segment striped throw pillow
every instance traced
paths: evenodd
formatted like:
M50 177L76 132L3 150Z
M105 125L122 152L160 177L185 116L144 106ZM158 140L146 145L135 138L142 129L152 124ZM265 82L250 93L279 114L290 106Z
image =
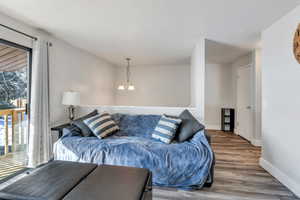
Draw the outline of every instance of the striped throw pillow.
M173 139L175 137L176 131L181 122L181 119L167 116L165 115L163 115L159 121L157 125L152 134L152 138L156 139L169 144Z
M119 128L117 124L113 121L110 114L108 113L102 113L104 114L99 114L89 118L83 121L91 130L95 136L96 136L100 139L101 139L119 130Z

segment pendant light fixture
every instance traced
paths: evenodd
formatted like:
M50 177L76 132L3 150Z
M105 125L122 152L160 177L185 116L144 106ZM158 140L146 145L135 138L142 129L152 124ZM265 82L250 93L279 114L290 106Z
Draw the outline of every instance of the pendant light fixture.
M131 91L135 90L135 86L134 85L130 83L130 60L131 60L130 58L126 58L127 63L126 72L126 82L125 86L124 84L122 84L118 86L118 90L126 90L126 89L130 91Z

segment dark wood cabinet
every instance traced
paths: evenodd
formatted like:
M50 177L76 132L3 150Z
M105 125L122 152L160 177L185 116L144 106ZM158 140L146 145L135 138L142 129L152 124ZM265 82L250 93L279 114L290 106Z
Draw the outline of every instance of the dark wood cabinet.
M235 110L231 108L222 108L221 111L221 130L227 132L234 132L235 118Z

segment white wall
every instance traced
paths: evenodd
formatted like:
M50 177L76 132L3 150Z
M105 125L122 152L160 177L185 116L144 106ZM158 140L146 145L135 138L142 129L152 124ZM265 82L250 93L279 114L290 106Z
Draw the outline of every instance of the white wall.
M300 139L299 126L300 120L299 116L300 110L300 96L299 92L300 80L300 65L293 56L293 40L294 34L299 23L300 15L300 5L297 8L265 30L262 35L262 132L263 148L261 162L262 166L299 196L300 196L300 172L299 168L300 158Z
M114 66L104 62L95 56L90 54L87 52L74 47L65 42L50 36L22 23L4 15L0 14L0 22L3 24L36 36L42 36L48 38L53 45L50 49L50 110L51 124L60 123L67 120L67 115L65 111L65 108L61 103L62 92L68 90L78 90L82 95L82 104L95 104L102 105L100 104L109 105L114 104L114 95L115 90L113 89L114 83ZM0 33L1 38L30 47L32 46L32 40L28 38L11 31L1 28Z
M232 71L233 79L232 77L233 93L234 97L233 99L234 103L235 111L237 111L237 86L238 68L247 66L251 66L251 104L252 126L250 131L252 134L251 139L251 143L256 146L261 146L261 49L256 49L251 52L239 58L232 63ZM238 124L238 116L236 113L236 122L235 127L237 130Z
M214 64L206 63L205 82L205 123L207 128L214 129L220 129L221 123L220 111L222 107L230 107L235 108L235 112L237 109L237 84L238 68L251 65L252 69L252 89L251 93L252 99L251 98L252 115L253 127L251 131L252 135L251 143L257 146L261 146L261 57L261 53L260 49L257 49L252 52L238 58L231 64ZM236 123L235 127L237 128L237 122L238 120L236 116Z
M261 72L261 49L255 49L254 53L253 51L254 67L254 114L254 141L252 141L253 144L257 146L261 146L262 145L261 136L261 114L262 94L262 90L261 85L262 81Z
M237 86L238 68L241 67L251 65L253 65L253 54L251 53L245 55L240 57L233 62L232 65L232 76L233 74L232 82L234 94L234 96L233 98L235 107L236 107L237 101Z
M116 105L135 106L156 106L179 107L185 107L189 106L190 102L190 65L159 65L157 66L149 65L147 66L131 66L131 81L135 86L135 91L129 91L126 90L122 91L116 91ZM116 76L115 89L118 85L126 83L126 68L127 67L124 66L116 68Z
M96 109L100 112L102 112L106 111L110 113L119 113L134 114L132 115L139 114L153 114L160 115L164 114L175 115L179 115L183 110L188 109L193 115L196 119L201 120L199 113L196 108L192 107L154 107L144 106L146 107L140 106L109 106L89 105L83 106L85 105L81 106L79 110L79 113L83 115Z
M72 46L60 40L41 32L36 29L29 26L4 15L0 14L0 22L7 25L33 35L37 36L41 35L49 39L53 44L50 50L50 89L51 95L50 99L51 113L51 124L63 123L67 118L64 108L60 103L62 92L69 89L78 90L82 93L82 105L95 104L99 105L103 104L107 104L111 105L115 103L115 97L116 93L115 86L115 67L88 53ZM178 92L174 95L180 99L180 105L168 99L169 106L185 106L196 108L198 119L203 122L204 115L205 63L205 38L200 38L191 56L191 61L190 70L185 71L181 68L174 72L174 79L170 82L177 85ZM8 40L28 46L31 46L31 40L25 37L19 35L13 32L7 33L8 31L0 29L0 37L5 36ZM178 76L180 70L186 77L183 81ZM188 89L184 90L189 86L186 85L191 85ZM151 73L155 74L155 69ZM167 106L165 103L163 106Z
M219 130L221 127L221 108L225 107L226 108L234 108L234 94L232 82L233 77L231 65L206 63L205 72L205 124L206 128L211 129Z
M0 38L6 40L25 46L31 48L32 46L32 39L25 37L24 36L13 31L7 29L1 26L0 29ZM0 23L4 25L9 26L13 28L19 29L26 33L34 35L38 35L39 33L34 29L22 23L7 16L0 13Z
M53 38L51 41L53 45L50 49L50 93L51 123L62 123L62 121L66 120L66 112L62 112L67 108L61 104L62 92L70 90L79 91L81 95L81 104L86 105L114 105L115 101L115 90L114 85L115 77L115 67L86 52L76 48L62 41Z
M195 107L201 117L200 121L204 123L205 113L205 39L201 38L195 46L194 50L191 57L191 107Z

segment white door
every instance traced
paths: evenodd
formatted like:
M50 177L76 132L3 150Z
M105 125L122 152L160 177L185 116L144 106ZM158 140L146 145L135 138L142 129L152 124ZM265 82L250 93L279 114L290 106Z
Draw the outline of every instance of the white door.
M251 89L252 91L251 82L251 71L252 66L248 66L246 67L242 67L238 69L237 91L237 134L250 141L251 141L252 137L252 117L251 96Z

